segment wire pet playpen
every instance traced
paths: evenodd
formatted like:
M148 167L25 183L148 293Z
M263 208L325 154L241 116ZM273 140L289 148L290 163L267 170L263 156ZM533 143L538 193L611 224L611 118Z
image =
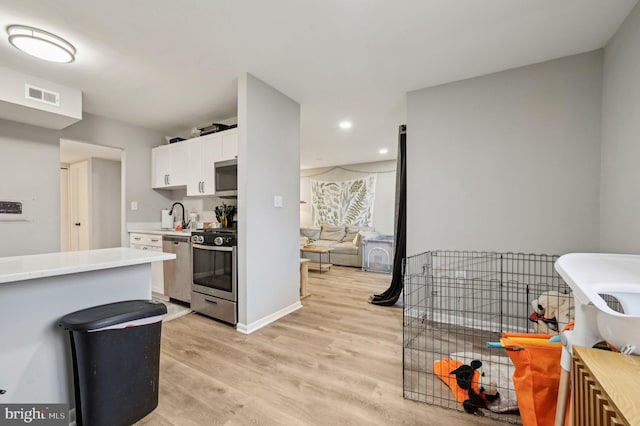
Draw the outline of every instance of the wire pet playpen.
M543 297L547 297L544 304L571 303L570 289L553 268L558 256L486 252L432 251L406 258L404 268L404 334L403 338L404 398L463 411L462 401L468 396L461 396L456 388L456 376L450 373L461 365L472 365L473 360L481 360L482 384L495 388L501 397L482 410L483 414L512 423L519 423L517 397L512 380L514 367L503 349L487 349L488 342L498 342L504 332L530 333L555 332L558 328L562 331L562 320L548 319L538 309Z

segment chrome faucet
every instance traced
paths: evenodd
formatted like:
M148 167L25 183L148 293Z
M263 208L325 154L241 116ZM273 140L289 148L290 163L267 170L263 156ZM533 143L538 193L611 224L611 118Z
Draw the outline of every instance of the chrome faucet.
M182 211L182 217L181 215L182 222L181 224L183 229L186 229L189 223L185 221L185 210L184 205L180 202L174 202L169 211L169 215L171 215L173 214L173 210L176 205L178 205L181 207Z

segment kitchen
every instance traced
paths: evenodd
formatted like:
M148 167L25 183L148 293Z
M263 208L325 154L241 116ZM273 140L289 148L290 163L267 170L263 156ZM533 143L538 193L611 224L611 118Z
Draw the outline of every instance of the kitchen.
M216 222L214 208L222 203L233 204L233 200L217 199L209 195L189 197L190 188L198 190L198 180L180 187L153 189L153 148L185 147L185 141L169 144L161 132L82 112L80 105L74 115L83 117L70 125L68 116L59 120L60 111L42 110L40 104L28 103L28 106L14 105L16 110L34 110L33 114L21 114L19 123L14 115L2 119L0 141L3 151L2 168L5 178L2 188L3 198L24 200L24 220L13 222L0 222L0 233L5 241L13 241L13 245L0 247L0 256L25 255L60 251L60 182L59 175L60 139L81 141L122 150L120 245L130 246L129 230L161 228L161 211L170 207L176 201L182 202L187 213L194 209L199 213L199 222ZM244 73L237 77L234 103L237 117L238 193L237 197L238 263L238 331L252 330L273 314L298 307L299 257L297 242L299 215L299 105L251 75ZM31 75L0 68L4 81L16 81L16 90L21 90L27 81L58 90L64 102L66 90L74 90ZM266 241L277 241L281 250L266 252L262 249ZM59 121L52 126L38 117L43 114ZM283 197L283 207L274 207L274 196ZM278 290L266 297L261 294L272 285ZM188 152L183 151L183 155L172 157L188 163ZM38 235L38 242L23 238L24 235ZM247 114L247 108L252 108L252 115ZM254 308L247 312L247 303ZM254 228L251 233L245 231L249 227ZM257 269L248 268L253 263ZM256 303L249 301L255 297Z
M61 245L60 212L60 140L84 141L121 150L121 204L120 246L130 246L129 230L161 229L161 211L179 200L185 207L185 217L193 210L198 212L198 222L215 222L215 207L223 202L234 205L234 200L222 200L210 195L188 196L189 186L158 189L152 188L153 162L153 149L159 147L186 146L185 141L169 144L160 132L87 113L75 113L82 118L69 125L67 116L53 125L41 119L43 112L51 122L59 118L59 112L42 111L39 105L20 106L5 102L16 111L28 111L23 114L4 115L0 120L0 145L4 154L0 160L4 178L0 190L7 201L20 201L24 208L20 220L0 222L0 234L3 240L14 242L0 247L0 256L17 257L59 252ZM238 332L248 334L300 308L299 293L299 256L297 242L299 214L299 105L250 74L243 73L237 77L237 196L237 299L236 328ZM58 89L63 93L67 88L31 75L5 70L12 78L2 81L17 81L15 90L22 90L25 82ZM70 401L68 394L47 386L42 381L42 400L53 402ZM9 348L18 342L4 329L0 336ZM264 251L264 241L278 241L278 251ZM1 396L3 402L17 401L10 391ZM285 200L281 207L273 206L273 200L277 196ZM196 179L195 190L207 190L206 183L198 184ZM28 352L38 350L34 347L25 352L24 362L33 357ZM171 156L171 160L190 160L186 157ZM38 235L37 242L24 236ZM2 350L0 359L9 354ZM55 330L60 338L63 331ZM18 373L23 367L15 365ZM13 321L2 316L3 321Z
M202 135L186 140L181 140L152 149L152 180L154 188L164 191L169 189L173 199L180 198L167 209L161 211L161 223L139 224L129 229L131 247L146 250L162 251L176 254L176 259L153 265L153 278L152 287L155 297L188 306L195 311L233 325L237 324L237 224L235 215L237 200L237 128L221 124L215 124L198 130ZM213 208L209 207L211 203L222 203Z

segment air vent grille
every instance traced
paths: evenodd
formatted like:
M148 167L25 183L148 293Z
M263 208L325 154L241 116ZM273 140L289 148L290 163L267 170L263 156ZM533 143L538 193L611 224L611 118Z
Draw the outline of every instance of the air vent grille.
M60 97L59 93L53 92L27 84L25 86L25 95L27 99L44 103L51 105L58 106L60 105Z

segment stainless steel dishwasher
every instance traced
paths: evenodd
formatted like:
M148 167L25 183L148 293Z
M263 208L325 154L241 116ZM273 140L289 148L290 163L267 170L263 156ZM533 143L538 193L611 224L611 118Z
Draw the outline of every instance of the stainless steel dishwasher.
M165 294L172 299L190 303L191 299L192 269L192 248L189 235L181 236L163 235L163 252L172 253L176 253L176 260L163 261L164 278Z

